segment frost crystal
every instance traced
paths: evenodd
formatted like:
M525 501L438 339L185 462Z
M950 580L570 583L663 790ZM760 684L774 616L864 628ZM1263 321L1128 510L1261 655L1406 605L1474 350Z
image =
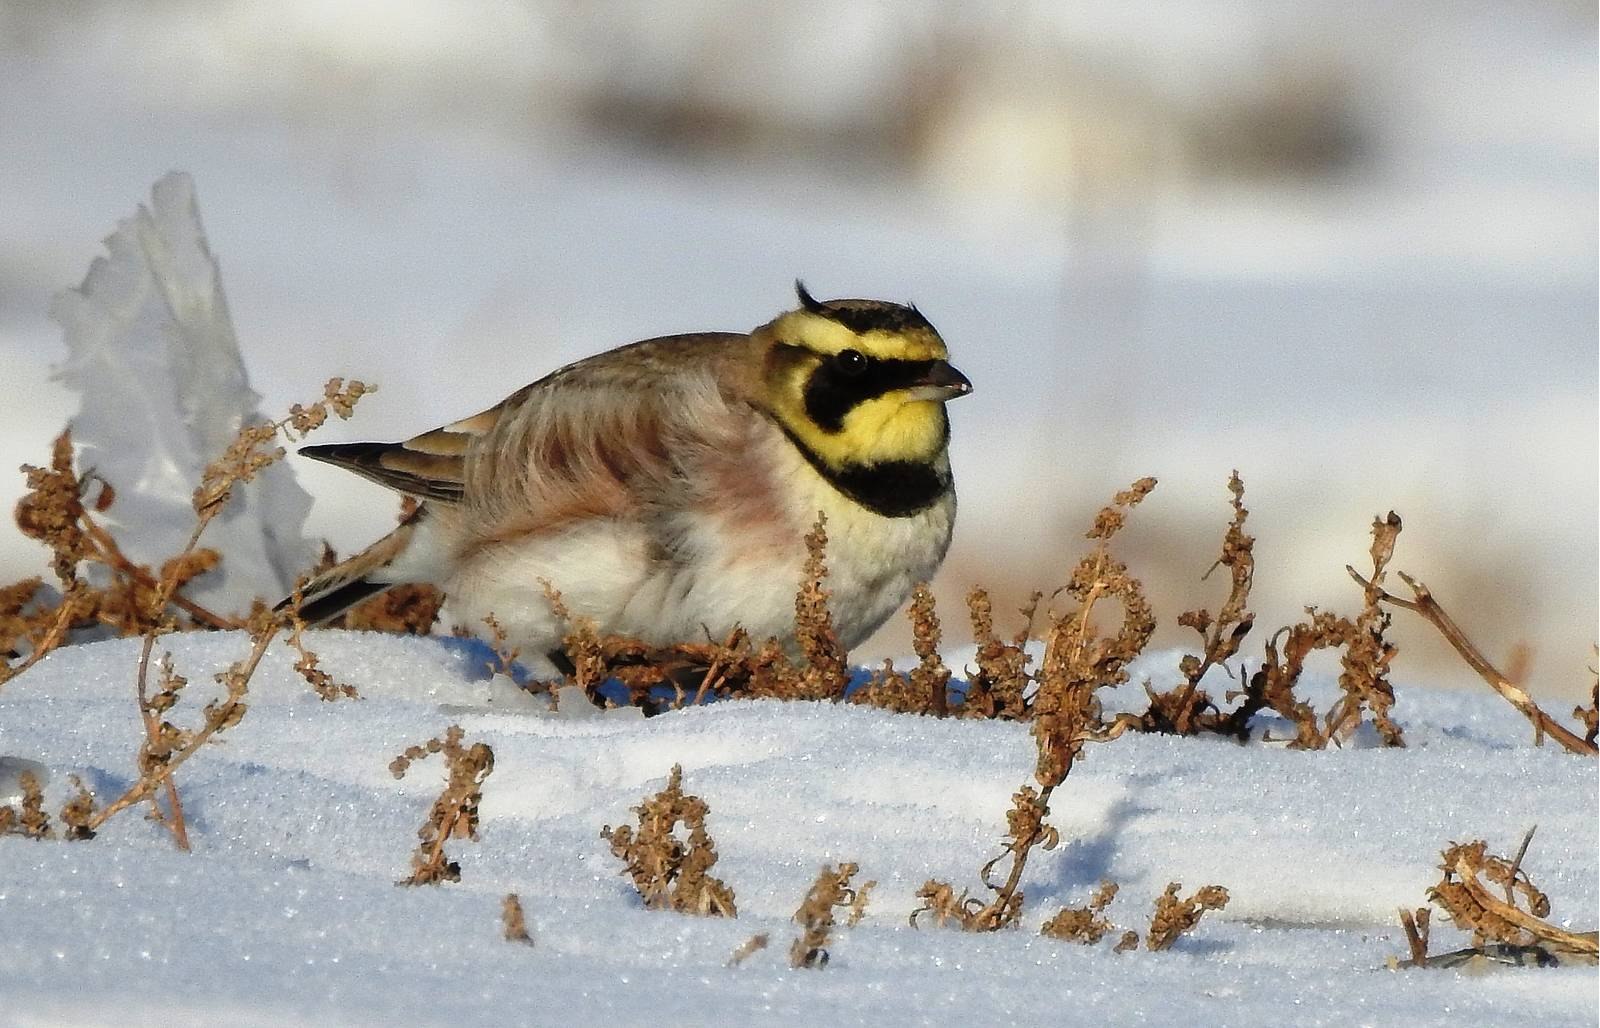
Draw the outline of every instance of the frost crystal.
M69 356L55 374L80 394L80 407L70 424L82 468L92 469L116 488L116 502L108 513L124 552L136 562L156 565L181 549L195 521L190 498L206 464L220 455L243 424L261 420L259 397L249 386L224 296L220 270L205 240L190 176L171 171L154 185L150 207L142 206L105 241L109 256L95 258L81 287L59 293L50 312L63 329ZM237 490L227 508L209 527L201 544L224 554L220 568L201 577L186 590L196 601L222 611L243 611L256 596L270 600L287 592L296 573L315 561L315 547L301 533L311 502L285 464L269 467L249 489Z

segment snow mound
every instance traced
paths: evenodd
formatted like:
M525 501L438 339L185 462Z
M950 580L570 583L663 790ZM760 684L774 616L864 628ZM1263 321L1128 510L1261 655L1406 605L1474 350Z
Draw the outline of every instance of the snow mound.
M1025 725L925 718L830 703L726 702L650 718L552 716L543 702L506 707L469 651L433 640L326 632L310 637L327 670L362 689L364 700L324 704L294 674L292 653L274 645L253 682L245 721L179 771L195 852L179 854L160 829L129 813L87 844L0 838L0 994L18 1023L644 1023L1220 1023L1593 1024L1593 970L1388 973L1384 958L1406 951L1394 911L1421 905L1446 842L1480 836L1503 850L1539 824L1526 864L1569 928L1590 929L1597 919L1595 764L1531 743L1526 725L1497 698L1403 687L1396 710L1412 746L1301 753L1270 744L1133 736L1090 749L1055 799L1061 847L1029 861L1023 930L984 936L907 925L917 888L931 876L979 890L977 868L997 852L1010 794L1031 775L1033 746ZM58 808L67 773L80 773L103 800L127 786L140 728L131 694L137 639L63 648L0 692L0 754L50 767L49 806ZM671 764L683 764L686 790L704 798L721 859L713 871L737 891L738 920L701 919L643 910L598 833L663 784ZM463 881L438 888L396 888L443 773L434 761L393 780L389 761L454 722L495 749L478 843L452 842ZM1114 953L1039 937L1038 924L1109 876L1123 886L1109 916L1141 931L1166 882L1226 885L1234 899L1168 953ZM862 925L836 934L825 971L790 970L785 959L795 911L821 864L847 859L878 884ZM191 683L176 720L209 698L210 676L248 649L233 633L164 639ZM520 893L536 943L532 948L502 942L499 909L505 892ZM727 957L755 932L770 932L773 945L732 969ZM1465 944L1438 918L1435 950Z

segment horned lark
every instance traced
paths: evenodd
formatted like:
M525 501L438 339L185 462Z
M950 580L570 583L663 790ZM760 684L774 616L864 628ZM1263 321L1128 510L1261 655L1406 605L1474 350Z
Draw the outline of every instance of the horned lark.
M945 342L917 308L859 298L818 302L797 282L800 306L747 334L706 333L645 340L573 363L520 390L480 414L401 442L318 445L299 451L424 501L410 519L371 547L318 576L305 589L301 616L316 624L397 583L426 581L443 589L454 622L474 625L491 612L523 653L556 653L566 627L552 611L540 580L559 588L571 613L593 618L599 629L661 644L723 637L737 624L756 637L793 641L794 599L805 557L803 538L822 511L828 519L831 608L842 643L852 647L874 632L943 561L957 508L947 453L949 427L944 402L970 392L970 382L948 363Z

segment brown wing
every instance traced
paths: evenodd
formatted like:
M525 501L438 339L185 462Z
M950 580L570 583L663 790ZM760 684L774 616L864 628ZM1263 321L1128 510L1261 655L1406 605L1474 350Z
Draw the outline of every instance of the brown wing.
M747 391L739 372L748 365L748 335L701 334L652 340L600 355L563 369L503 406L495 427L470 443L465 460L465 514L470 524L468 535L480 545L557 530L571 521L597 517L648 518L655 507L672 505L708 451L732 446L743 417L740 398Z
M728 371L746 364L748 336L718 332L647 340L571 364L522 389L482 413L398 443L349 443L305 447L300 453L345 468L395 490L429 500L464 506L481 535L518 534L575 517L618 513L637 501L638 493L671 476L674 459L671 449L726 409L727 392L743 389L739 376Z

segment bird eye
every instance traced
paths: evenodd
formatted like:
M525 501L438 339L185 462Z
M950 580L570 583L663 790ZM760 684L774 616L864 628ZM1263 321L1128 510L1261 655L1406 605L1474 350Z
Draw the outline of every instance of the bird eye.
M859 375L867 369L867 358L857 350L851 349L844 349L837 354L835 360L840 369L849 375Z

